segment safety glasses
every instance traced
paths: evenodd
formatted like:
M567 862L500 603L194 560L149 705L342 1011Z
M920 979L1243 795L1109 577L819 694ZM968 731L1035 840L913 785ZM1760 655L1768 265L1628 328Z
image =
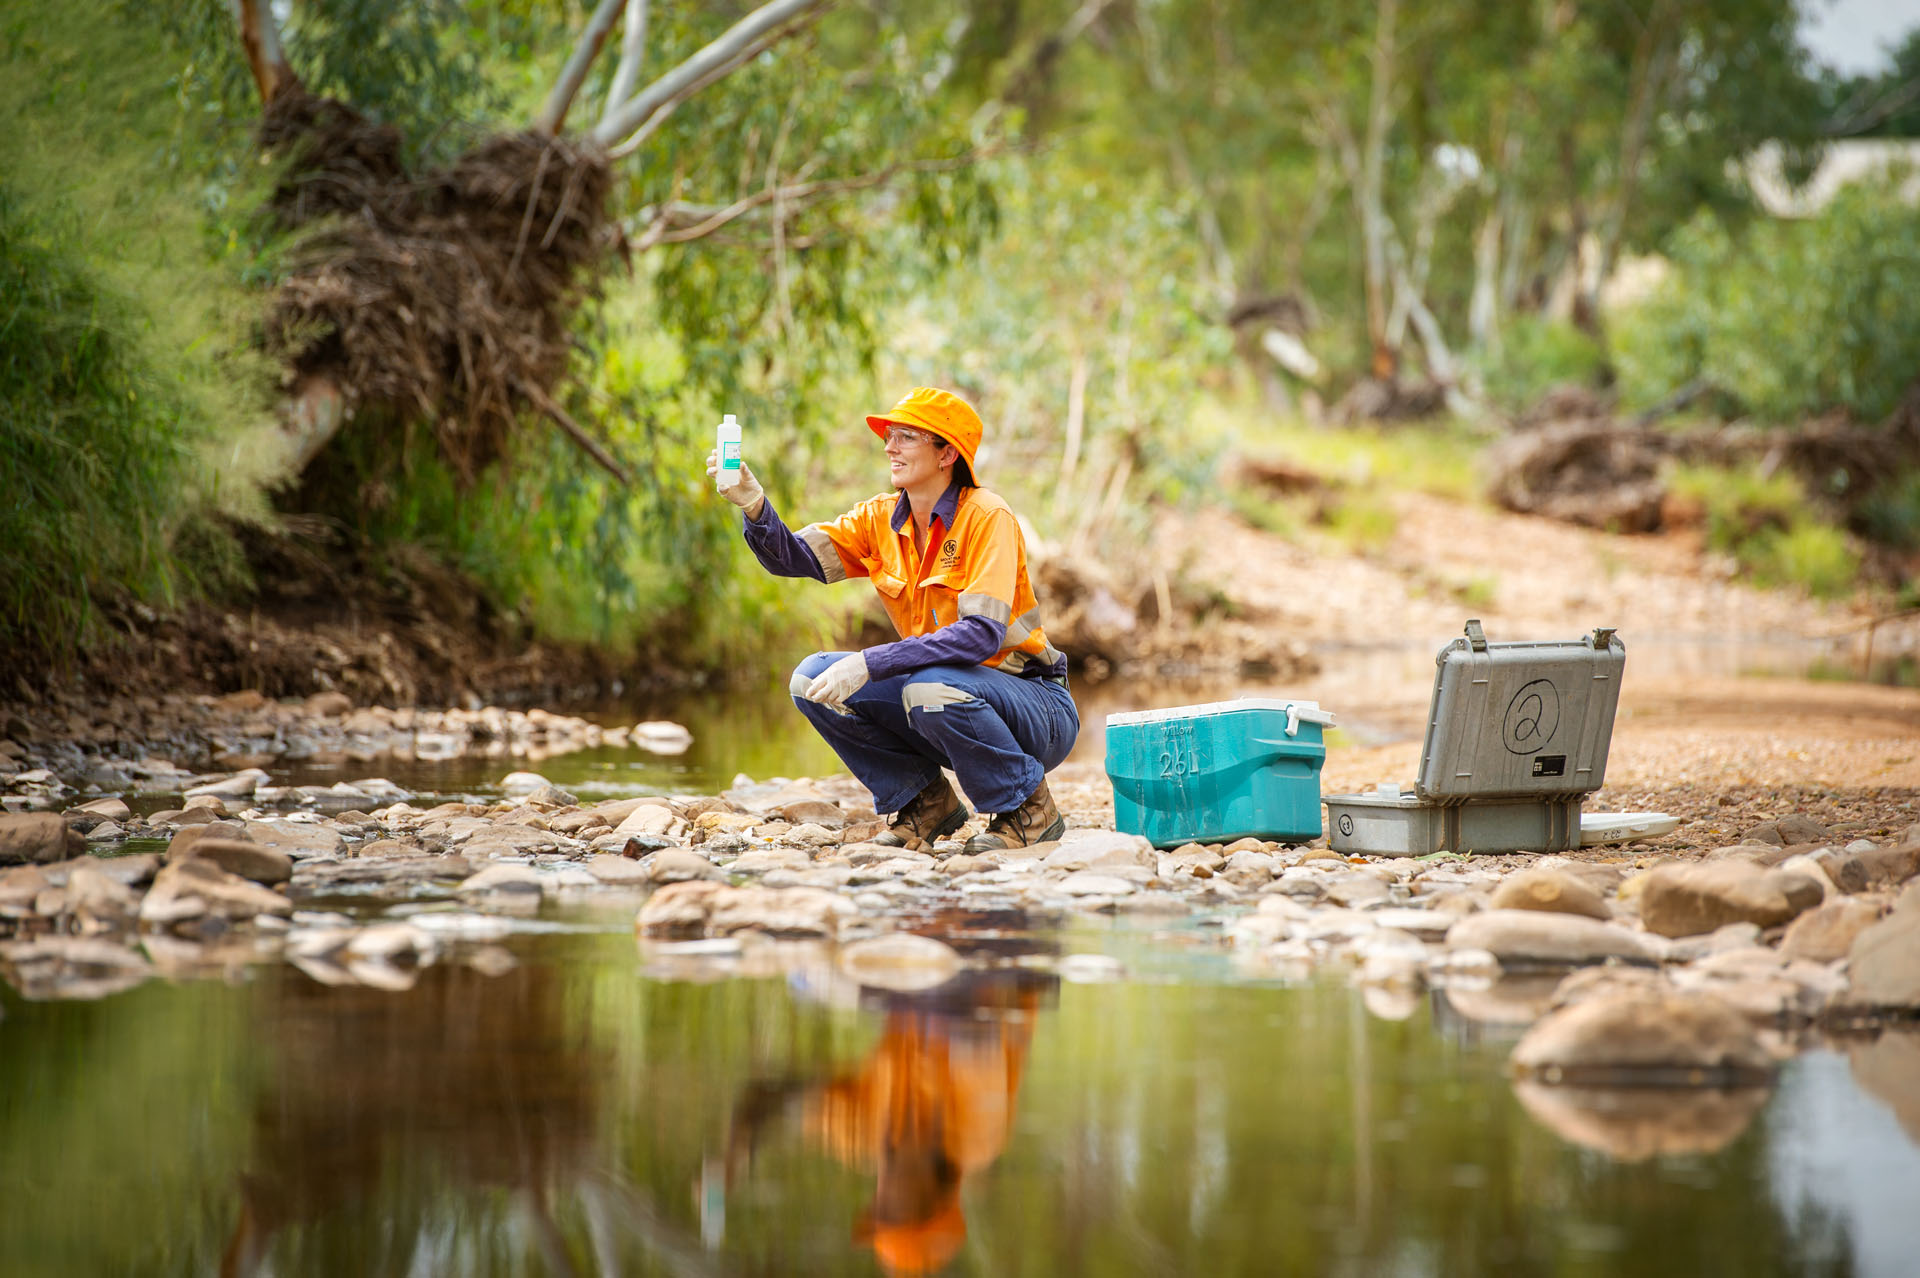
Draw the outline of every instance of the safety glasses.
M910 447L917 444L925 444L937 448L942 442L938 437L929 432L906 426L890 425L885 440L888 445L897 443L902 447Z

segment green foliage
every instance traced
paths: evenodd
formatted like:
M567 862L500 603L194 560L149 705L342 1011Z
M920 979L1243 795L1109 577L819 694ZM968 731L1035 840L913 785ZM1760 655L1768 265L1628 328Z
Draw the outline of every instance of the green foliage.
M242 520L262 517L261 464L241 438L264 411L264 370L240 348L237 331L250 309L226 270L236 251L208 235L199 166L209 153L206 133L177 110L173 62L147 33L113 21L110 4L78 2L0 18L0 110L18 125L0 135L0 273L0 478L11 498L0 514L0 647L17 644L46 655L68 653L86 640L95 597L123 594L166 603L245 578L236 545L211 512Z
M1885 478L1861 503L1857 512L1861 533L1876 542L1902 551L1920 550L1920 470L1910 469Z
M1837 407L1866 422L1888 415L1920 366L1920 212L1887 184L1865 183L1843 189L1816 218L1756 223L1737 236L1712 217L1699 217L1671 242L1672 273L1653 297L1617 322L1615 344L1624 393L1635 404L1650 403L1700 378L1767 423L1789 423Z
M1797 586L1818 597L1834 597L1849 591L1857 580L1861 560L1843 531L1820 519L1797 480L1789 472L1761 473L1757 466L1733 470L1691 465L1675 467L1668 478L1671 493L1703 510L1707 543L1711 548L1732 555L1758 586Z
M1546 391L1561 385L1593 385L1600 379L1608 356L1599 339L1569 322L1522 315L1501 331L1498 350L1485 355L1480 369L1485 392L1492 402L1515 412L1536 402Z
M1185 232L1190 209L1173 193L1066 166L1008 157L988 168L1006 230L982 248L978 260L956 270L899 310L891 325L900 338L886 367L894 383L951 385L970 395L989 427L979 469L985 484L1008 496L1045 537L1100 546L1103 557L1122 563L1142 544L1157 505L1210 499L1217 458L1233 439L1237 424L1217 403L1231 353L1227 332L1209 315L1196 246ZM1080 438L1069 438L1075 380L1080 383Z
M54 651L67 650L85 635L93 593L120 586L150 598L166 598L175 583L166 547L168 527L180 516L173 495L190 459L176 430L182 414L178 396L141 361L131 334L135 320L87 275L70 243L60 244L29 222L10 186L0 186L0 405L0 487L10 498L0 509L0 642Z

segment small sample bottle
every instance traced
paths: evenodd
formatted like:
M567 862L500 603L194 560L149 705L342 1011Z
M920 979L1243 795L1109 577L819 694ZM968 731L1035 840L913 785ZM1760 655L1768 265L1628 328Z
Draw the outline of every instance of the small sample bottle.
M716 485L721 488L731 488L739 483L741 476L741 430L734 415L728 413L716 429L716 451L718 463Z

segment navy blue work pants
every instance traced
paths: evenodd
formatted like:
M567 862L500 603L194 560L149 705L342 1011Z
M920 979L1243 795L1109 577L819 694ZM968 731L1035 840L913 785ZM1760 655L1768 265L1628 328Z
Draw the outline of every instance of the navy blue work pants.
M872 795L877 813L898 813L945 767L953 769L963 792L979 811L997 814L1017 809L1071 750L1079 729L1079 715L1068 690L1061 682L1013 675L980 665L940 665L869 682L847 699L848 715L803 697L809 683L847 652L824 652L808 656L795 670L789 687L796 705Z

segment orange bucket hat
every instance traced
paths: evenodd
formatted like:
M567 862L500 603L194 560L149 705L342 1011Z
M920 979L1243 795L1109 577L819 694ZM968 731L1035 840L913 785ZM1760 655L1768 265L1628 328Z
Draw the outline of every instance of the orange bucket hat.
M952 392L933 387L919 387L911 390L895 405L884 414L867 416L866 420L872 430L884 439L891 424L899 424L926 430L955 446L978 482L974 459L983 437L984 429L981 419L969 403Z

